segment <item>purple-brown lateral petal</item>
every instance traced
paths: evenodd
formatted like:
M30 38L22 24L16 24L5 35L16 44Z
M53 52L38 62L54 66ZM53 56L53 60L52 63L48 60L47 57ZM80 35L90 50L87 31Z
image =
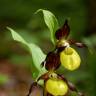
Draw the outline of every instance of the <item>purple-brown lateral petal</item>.
M71 91L75 91L77 93L78 92L75 86L75 85L68 81L68 86Z
M33 82L30 87L29 92L27 96L30 96L31 92L36 91L38 91L36 90L40 87L42 87L36 83L38 82Z
M49 70L56 70L60 65L60 58L58 53L54 52L49 52L47 55L46 59L45 62L46 60L45 67L48 71Z
M70 82L68 82L68 86L70 90L76 92L77 94L77 96L84 96L84 94L78 91L75 85Z
M67 79L62 75L58 74L57 77L57 78L62 80L66 82L67 83L68 83Z
M58 29L55 34L56 39L61 40L59 39L66 38L67 38L69 34L70 30L70 28L68 24L68 20L65 20L65 22L62 28Z
M68 42L70 45L74 44L76 41L72 39L69 39Z
M71 39L67 41L70 42L68 43L72 45L73 44L80 48L85 47L87 47L86 44L79 42L76 41L72 39Z
M88 47L83 43L76 42L75 45L80 48L84 47Z

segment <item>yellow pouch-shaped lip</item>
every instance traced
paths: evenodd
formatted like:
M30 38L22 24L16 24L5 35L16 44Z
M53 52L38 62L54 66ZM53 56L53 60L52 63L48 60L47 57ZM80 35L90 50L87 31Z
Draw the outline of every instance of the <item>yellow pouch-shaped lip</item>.
M62 80L56 79L48 79L46 82L46 88L47 92L49 92L51 94L55 96L60 96L65 95L68 91L68 85L66 84L67 83Z
M69 47L68 46L65 50L60 53L60 57L61 65L65 67L67 69L72 71L76 69L80 66L81 60L79 55L73 48Z

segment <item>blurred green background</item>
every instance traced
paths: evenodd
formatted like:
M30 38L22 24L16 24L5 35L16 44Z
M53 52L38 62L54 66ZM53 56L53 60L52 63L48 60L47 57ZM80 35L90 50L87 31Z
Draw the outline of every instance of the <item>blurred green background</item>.
M41 47L45 53L49 52L53 48L52 44L50 40L50 36L49 31L45 25L43 19L42 14L35 15L34 12L39 9L46 9L51 11L57 18L59 22L59 25L62 26L64 22L65 19L68 18L71 29L71 37L79 41L82 41L86 43L89 47L92 52L91 54L88 50L88 49L84 48L80 49L77 49L81 55L82 61L81 67L77 70L72 72L70 72L66 70L65 69L60 71L62 74L62 71L68 80L69 80L75 84L78 88L79 89L87 95L85 96L96 96L96 51L95 53L96 47L96 33L95 35L96 29L96 0L47 0L49 1L43 0L0 0L0 96L26 96L27 93L30 85L32 81L32 71L35 69L30 68L30 67L32 63L31 56L27 50L26 52L26 48L18 43L13 41L10 32L6 29L7 25L15 30L25 38L29 42L33 42Z

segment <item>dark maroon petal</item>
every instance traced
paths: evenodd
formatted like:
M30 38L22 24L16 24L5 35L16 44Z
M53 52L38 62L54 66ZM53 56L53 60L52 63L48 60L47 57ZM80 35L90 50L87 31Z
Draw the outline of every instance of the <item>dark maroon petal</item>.
M70 28L68 24L68 20L65 20L65 22L63 26L64 27L62 27L56 31L55 35L56 39L61 40L59 39L66 38L67 38L69 34L70 30Z
M67 83L68 82L66 78L65 79L64 75L62 75L58 74L57 77L57 78L62 80L66 82Z
M68 86L70 90L75 92L79 95L77 96L84 96L84 94L78 91L75 85L70 82L68 82Z
M71 91L73 91L77 92L76 86L70 82L68 80L68 86Z
M38 82L33 82L30 87L29 92L27 96L30 96L31 92L35 90L39 87L41 87L36 83Z
M56 52L49 52L47 55L45 62L46 60L45 67L47 70L55 70L58 68L59 68L60 64L60 57L58 53Z
M76 41L72 39L69 39L68 42L70 45L75 44Z
M69 44L73 45L71 44L75 45L80 48L85 47L87 47L86 44L79 42L76 41L72 39L68 40L69 43Z
M73 91L77 93L78 95L79 96L84 96L84 94L78 91L75 85L68 81L67 80L63 75L58 74L57 77L57 78L62 80L66 82L71 92L72 91ZM70 96L68 95L69 91L66 95L63 96Z
M75 45L80 48L84 47L88 47L83 43L76 42Z
M73 91L77 93L78 95L79 96L84 96L84 94L78 91L75 85L68 81L67 80L63 75L58 74L57 77L57 78L62 80L66 82L71 92L72 91ZM69 94L65 95L65 96L69 96L67 95Z
M56 48L59 49L57 51L59 55L61 51L62 52L66 47L67 46L64 46Z

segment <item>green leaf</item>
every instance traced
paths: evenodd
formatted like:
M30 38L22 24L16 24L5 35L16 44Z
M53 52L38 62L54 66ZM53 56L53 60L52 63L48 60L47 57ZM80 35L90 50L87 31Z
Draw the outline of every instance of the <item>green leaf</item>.
M41 68L40 63L41 65L42 61L44 61L46 56L38 46L32 43L29 43L24 40L22 36L21 36L16 32L12 29L8 27L7 29L10 30L13 38L15 40L26 45L28 48L32 56L33 63L36 68L39 72L38 75L43 73L46 72L45 68Z
M32 55L33 62L38 70L39 70L40 73L45 72L45 69L43 68L41 68L40 64L45 60L46 56L42 51L37 45L30 43L32 44L28 44L28 46Z
M27 45L27 42L16 32L12 29L8 27L7 28L9 31L10 29L13 39L26 45Z
M58 28L59 27L58 22L55 16L54 15L54 14L47 10L40 9L35 12L37 13L41 11L43 12L44 18L45 23L49 29L51 34L51 40L54 45L55 43L55 33Z

